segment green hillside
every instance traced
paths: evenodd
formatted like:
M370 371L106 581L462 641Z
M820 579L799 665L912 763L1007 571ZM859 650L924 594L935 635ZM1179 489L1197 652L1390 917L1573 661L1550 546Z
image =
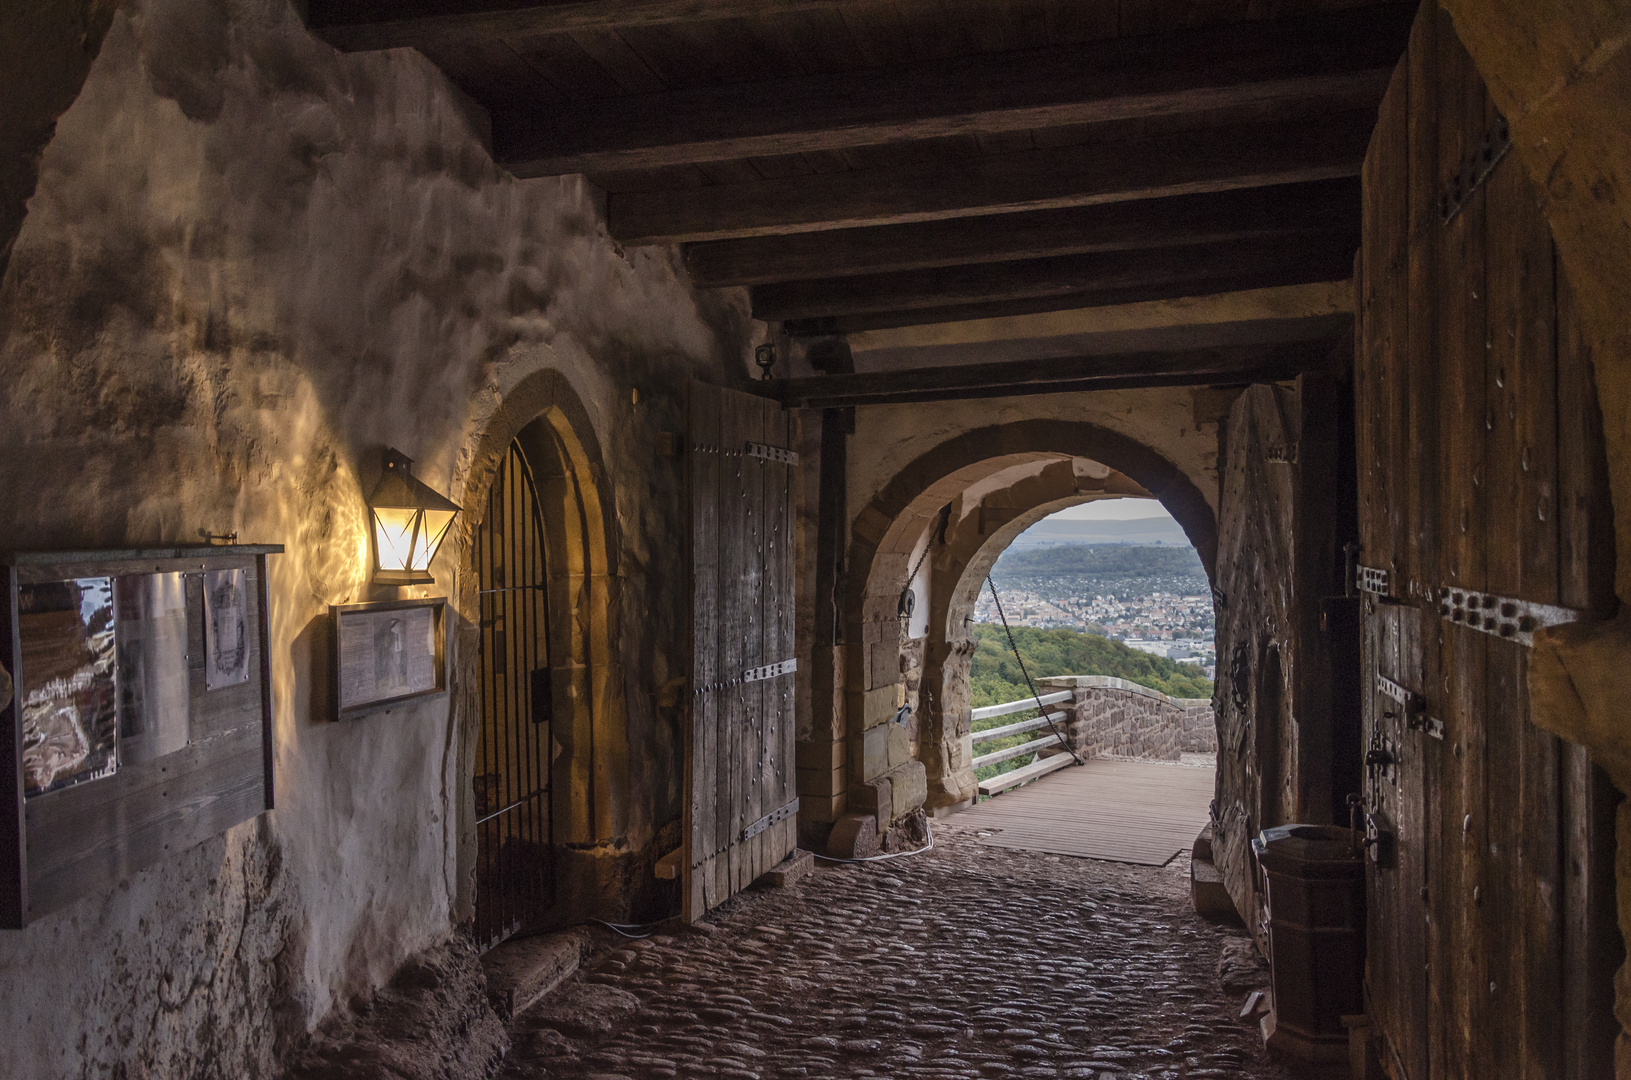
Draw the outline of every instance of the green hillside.
M1015 627L1012 633L1032 679L1056 675L1102 675L1122 678L1178 698L1210 698L1213 684L1197 668L1135 650L1108 638L1069 630ZM970 665L975 708L1019 699L1029 693L1000 624L975 624L972 628L977 647Z

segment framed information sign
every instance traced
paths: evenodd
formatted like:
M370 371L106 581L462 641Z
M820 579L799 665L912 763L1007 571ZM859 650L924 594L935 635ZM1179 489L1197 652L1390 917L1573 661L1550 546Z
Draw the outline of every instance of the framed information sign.
M445 598L434 598L331 606L336 719L347 719L446 693L447 687L445 657Z
M273 807L271 688L268 636L267 557L284 549L275 545L215 545L140 550L0 553L8 604L0 623L0 659L15 689L0 718L0 927L16 928L94 892L106 889L173 852L183 850Z

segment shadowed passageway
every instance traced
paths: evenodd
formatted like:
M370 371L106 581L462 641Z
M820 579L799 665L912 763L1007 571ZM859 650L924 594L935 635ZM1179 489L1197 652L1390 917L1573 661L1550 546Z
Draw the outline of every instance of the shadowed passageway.
M1051 1077L1107 1080L1219 1078L1269 1080L1292 1076L1265 1056L1254 1023L1238 1019L1240 997L1223 992L1216 973L1221 949L1240 934L1205 923L1189 907L1183 858L1162 869L985 847L972 828L952 821L936 826L934 852L887 862L822 868L791 887L744 893L710 914L710 924L628 944L603 955L533 1010L512 1021L513 1046L502 1075L507 1080L553 1077L897 1077L908 1078Z

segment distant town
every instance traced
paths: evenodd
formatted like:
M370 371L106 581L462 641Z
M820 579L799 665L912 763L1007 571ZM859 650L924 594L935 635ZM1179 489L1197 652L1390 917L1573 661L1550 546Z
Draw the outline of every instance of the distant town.
M1208 678L1215 678L1214 610L1208 579L1192 548L1104 545L1065 546L1006 552L991 573L1002 596L1003 609L1011 625L1081 630L1118 640L1132 648L1204 669ZM989 591L983 591L974 611L975 622L999 621Z

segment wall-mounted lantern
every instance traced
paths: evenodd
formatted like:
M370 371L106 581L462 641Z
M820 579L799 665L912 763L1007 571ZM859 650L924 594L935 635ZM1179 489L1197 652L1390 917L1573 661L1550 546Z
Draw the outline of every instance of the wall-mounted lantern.
M372 517L376 571L373 579L376 584L389 585L429 584L434 581L428 569L460 508L412 475L410 458L391 448L385 455L385 470L368 501Z

